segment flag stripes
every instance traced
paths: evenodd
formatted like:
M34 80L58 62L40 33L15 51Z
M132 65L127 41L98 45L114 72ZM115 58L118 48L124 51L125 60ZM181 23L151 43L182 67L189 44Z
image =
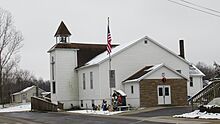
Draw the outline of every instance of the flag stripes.
M112 39L111 40L111 35L109 27L109 23L108 21L107 34L107 51L109 55L111 52L112 47L111 43Z

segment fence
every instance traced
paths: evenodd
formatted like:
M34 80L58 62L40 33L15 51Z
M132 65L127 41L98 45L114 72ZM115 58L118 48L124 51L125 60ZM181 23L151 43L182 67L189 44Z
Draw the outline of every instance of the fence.
M53 103L49 102L46 100L36 97L31 97L31 111L48 111L57 112L58 105L57 105Z

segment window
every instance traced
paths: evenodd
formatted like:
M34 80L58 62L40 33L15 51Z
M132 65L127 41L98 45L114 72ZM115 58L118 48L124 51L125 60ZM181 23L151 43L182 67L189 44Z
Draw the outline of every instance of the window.
M159 96L163 96L163 90L160 86L159 91Z
M81 107L83 107L83 100L81 100Z
M85 73L83 73L83 89L86 89L86 82L85 79L86 81L85 77Z
M91 102L92 103L92 107L96 106L95 105L95 103L93 99Z
M193 87L193 79L194 78L190 77L190 87Z
M93 72L90 72L90 88L93 89Z
M131 86L131 94L135 93L134 92L134 88L135 87Z
M144 44L147 44L148 43L148 39L146 37L144 40Z
M51 62L51 66L52 76L52 80L54 80L54 67L55 63L54 58L52 55Z
M56 85L54 80L52 83L52 91L54 95L56 92Z
M145 39L144 42L146 45L148 43L147 39Z
M165 96L169 96L169 88L167 87L165 87Z
M181 70L175 70L180 73L181 73Z
M60 42L62 42L66 43L66 37L62 36Z

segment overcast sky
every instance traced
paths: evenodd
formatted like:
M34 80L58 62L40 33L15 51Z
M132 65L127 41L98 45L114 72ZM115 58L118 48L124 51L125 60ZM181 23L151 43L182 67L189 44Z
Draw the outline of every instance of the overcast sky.
M71 38L71 42L87 42L106 43L106 33L107 17L110 16L110 26L113 42L114 43L123 43L139 39L146 35L155 40L164 46L176 53L179 53L178 39L184 39L185 42L186 59L195 64L200 61L212 65L214 60L220 64L220 53L219 49L220 45L220 17L213 16L172 3L167 0L0 0L0 7L9 11L12 13L16 27L23 33L24 39L23 43L24 45L20 52L21 57L20 68L29 70L38 77L42 77L45 79L49 79L49 55L46 51L55 44L55 38L53 37L62 19L72 34ZM220 11L220 0L188 0L188 1ZM179 2L179 0L173 0Z

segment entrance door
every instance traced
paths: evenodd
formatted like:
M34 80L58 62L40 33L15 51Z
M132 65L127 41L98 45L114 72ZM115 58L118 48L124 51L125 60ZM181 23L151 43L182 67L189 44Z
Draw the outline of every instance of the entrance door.
M158 104L160 105L171 104L171 97L170 86L168 85L158 85L157 89L158 97Z

